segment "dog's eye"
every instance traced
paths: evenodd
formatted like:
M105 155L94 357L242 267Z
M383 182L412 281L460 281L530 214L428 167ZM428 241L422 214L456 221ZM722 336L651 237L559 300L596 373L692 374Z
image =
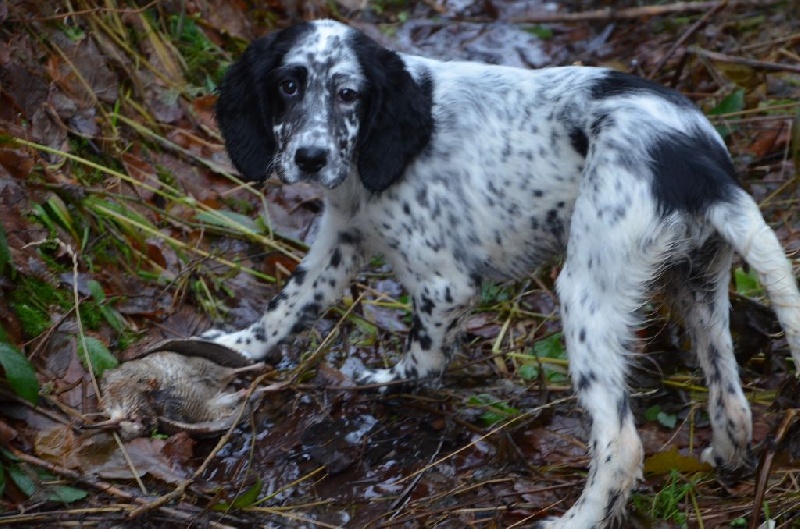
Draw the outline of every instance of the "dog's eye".
M355 90L348 88L343 88L339 90L338 95L339 100L344 103L351 103L357 100L359 94Z
M285 79L279 83L279 87L282 93L287 96L293 96L297 94L298 90L298 83L291 79Z

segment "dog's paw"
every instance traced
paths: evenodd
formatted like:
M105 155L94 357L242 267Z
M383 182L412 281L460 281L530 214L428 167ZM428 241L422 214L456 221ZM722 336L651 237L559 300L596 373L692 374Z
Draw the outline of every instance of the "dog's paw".
M401 391L406 385L405 377L403 377L392 369L364 369L354 377L356 385L361 386L369 387L383 394Z
M211 329L201 334L197 339L221 345L236 352L245 358L251 361L261 360L267 354L267 344L257 336L256 337L250 329L246 329L234 332L226 332L215 329Z
M422 387L429 388L440 388L442 379L438 376L424 377L420 378L415 372L409 372L403 369L402 364L399 364L390 369L363 369L354 374L353 378L357 385L368 387L374 389L383 394L406 392L410 392Z
M221 330L215 329L209 329L201 334L196 338L203 340L216 343L216 339L223 336L227 333Z
M732 485L739 482L743 479L753 475L757 466L757 459L750 448L744 455L732 461L727 461L718 455L712 445L703 450L701 457L702 461L714 467L717 475L717 479L722 483L728 485Z

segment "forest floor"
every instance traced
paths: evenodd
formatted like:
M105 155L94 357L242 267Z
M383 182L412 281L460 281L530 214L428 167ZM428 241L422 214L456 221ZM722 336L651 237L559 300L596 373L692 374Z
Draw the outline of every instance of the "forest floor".
M407 295L376 256L339 303L268 359L272 367L254 380L268 390L230 431L155 431L129 441L96 426L105 419L98 395L103 372L142 355L145 346L161 339L192 336L212 326L235 328L254 322L313 241L322 206L319 190L306 185L284 186L270 179L262 190L242 185L225 153L213 114L216 83L252 38L297 20L332 16L399 50L443 58L461 58L533 68L565 64L605 65L653 79L684 92L704 110L726 140L745 188L752 193L797 265L800 234L800 2L787 0L697 2L436 0L406 1L157 0L149 3L108 0L6 0L0 10L0 526L198 527L501 528L530 526L536 519L560 514L579 496L586 478L588 425L571 392L554 288L558 266L542 269L521 282L484 285L479 304L468 320L461 352L440 383L386 396L351 389L348 375L360 364L392 364L401 353L412 313ZM755 277L738 262L732 271L732 327L746 393L753 407L756 469L735 483L720 480L697 456L709 441L708 392L675 317L653 304L634 357L630 383L636 418L646 452L644 476L630 502L629 527L800 527L800 394L788 350ZM241 377L237 387L253 389L253 376Z

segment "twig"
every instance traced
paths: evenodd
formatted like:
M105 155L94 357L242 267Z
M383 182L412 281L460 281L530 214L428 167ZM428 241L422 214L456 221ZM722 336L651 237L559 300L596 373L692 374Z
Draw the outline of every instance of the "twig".
M143 504L148 504L147 499L138 497L132 493L95 478L41 459L23 452L12 446L6 446L7 450L22 461L52 473L60 475L70 480L85 486L91 487L107 494L136 503ZM185 521L194 520L195 515L163 506L159 508L166 514ZM209 525L217 529L236 529L230 526L209 520ZM131 506L120 506L120 510L128 510Z
M133 461L130 456L119 435L115 430L113 433L113 437L124 459L130 470L133 477L142 493L146 495L148 492L137 470Z
M6 21L21 23L42 22L56 20L63 21L69 17L86 15L91 14L107 14L111 13L124 14L136 14L145 12L160 2L157 0L153 0L140 8L116 8L100 7L68 12L50 16L32 17L24 17L10 18Z
M78 337L83 350L83 355L92 384L97 399L100 399L101 394L94 367L89 356L89 349L86 340L86 336L82 320L79 309L81 301L81 297L79 293L79 264L77 255L70 244L65 243L59 239L56 241L65 253L69 255L73 265L72 269L73 277L73 298L75 310L76 321L78 328Z
M698 20L689 27L661 58L651 70L647 77L648 79L652 79L677 50L696 32L707 23L711 17L729 4L729 0L722 0L719 4L708 11Z
M403 508L407 505L411 498L411 494L414 489L423 476L423 473L417 473L411 482L399 495L394 502L390 505L389 510L392 513L388 520L394 520L400 513ZM430 461L431 463L440 456L439 454L443 445L444 435L441 435L439 441L438 446L431 456Z
M473 440L469 443L459 448L453 452L438 459L409 475L404 477L395 483L398 484L414 479L416 476L470 448L508 427L512 424L534 416L544 410L577 399L574 395L558 399L537 407L515 416L493 428L483 435Z
M697 47L690 47L687 51L696 55L715 61L744 65L756 69L771 71L787 71L795 73L800 73L800 66L796 65L781 63L777 63L727 55L722 53L714 52Z
M339 319L334 327L327 335L311 355L310 355L295 368L288 382L290 384L296 383L303 374L318 361L327 349L333 339L338 333L346 319L352 314L354 310L361 302L366 292L362 292L358 298L353 300L352 304L346 310Z
M774 436L770 435L766 441L768 448L763 454L759 464L752 508L752 513L748 529L755 529L758 525L760 518L760 514L767 488L767 483L772 467L774 457L779 447L782 443L788 431L800 412L800 409L788 409L785 413L783 418Z
M699 12L716 9L722 3L728 3L731 7L746 6L755 6L764 7L779 3L783 0L734 0L729 2L721 1L689 2L678 2L670 4L636 7L620 9L607 8L577 13L533 14L511 17L507 22L514 23L549 23L624 19L666 15L687 12Z

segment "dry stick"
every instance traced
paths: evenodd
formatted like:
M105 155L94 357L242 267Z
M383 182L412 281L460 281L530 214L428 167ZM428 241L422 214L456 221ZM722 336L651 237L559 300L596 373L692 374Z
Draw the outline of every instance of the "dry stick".
M794 33L796 34L782 36L777 38L767 40L743 46L738 49L741 51L749 51L753 49L781 44L787 45L791 44L795 41L800 40L800 33Z
M147 500L108 483L70 469L49 462L23 452L12 446L6 446L7 450L22 461L52 473L60 475L72 481L98 490L119 498L146 505ZM195 515L171 508L160 507L164 513L182 520L193 520ZM209 521L210 526L219 529L235 529L230 526L212 521ZM126 510L131 507L129 505L120 506L120 510Z
M113 433L113 437L133 477L143 494L149 494L137 470L133 461L130 456L119 435L115 430Z
M776 453L778 447L783 441L788 431L800 412L800 409L790 409L785 412L782 422L773 438L767 438L768 448L762 456L759 466L751 517L749 522L748 529L757 529L760 518L760 513L767 487L767 483L772 467L773 459Z
M73 525L79 527L89 527L92 520L91 515L98 517L102 515L103 522L110 523L109 515L120 514L126 508L119 506L113 507L79 508L66 509L62 510L13 514L3 514L0 518L0 526L51 522L57 521L60 526L67 527Z
M101 394L93 365L89 357L89 349L86 340L86 336L79 310L81 299L79 293L79 265L77 255L70 245L58 239L57 242L62 249L70 256L73 266L73 293L76 321L78 328L78 335L83 349L84 357L96 397L99 399Z
M715 9L722 3L728 3L731 7L746 6L755 6L764 7L777 4L785 0L734 0L729 2L721 1L691 2L677 2L672 4L616 9L608 8L578 13L533 14L511 17L507 22L514 23L549 23L623 19L665 15L686 12L700 12Z
M488 432L449 454L442 457L411 474L395 482L399 484L413 479L418 475L470 448L501 431L512 424L532 416L544 410L576 399L574 395L558 399L529 410L514 417L493 428Z
M454 506L448 506L432 509L416 514L409 515L403 518L383 522L376 527L382 528L386 528L403 524L422 518L440 514L464 512L504 512L509 510L512 506L522 508L526 508L526 504L520 503L480 508L468 508L462 506L472 505L481 500L477 499L463 502ZM566 498L554 502L543 508L533 507L538 509L529 516L524 519L527 520L537 517L566 501ZM538 488L534 492L547 491L575 487L583 482L577 482ZM517 495L516 491L508 493L493 496L494 500ZM519 527L519 522L507 528L515 527ZM364 527L371 527L371 522Z
M696 32L707 23L711 17L729 4L729 0L723 0L715 7L706 12L702 17L689 27L661 58L651 70L647 77L648 79L652 79L677 50L680 47Z
M714 61L745 65L755 69L771 71L787 71L795 73L800 73L800 65L784 64L732 56L707 50L697 47L691 47L686 51Z
M399 495L394 502L390 505L389 510L393 514L389 517L389 521L393 520L400 514L401 510L405 508L411 499L411 493L423 476L423 473L417 473L415 477L411 482ZM444 435L441 435L439 441L438 446L431 456L429 461L433 462L438 457L443 445Z
M75 11L70 11L65 13L50 16L34 17L21 17L8 19L9 22L25 23L36 22L41 22L55 20L64 20L69 17L100 13L108 13L135 14L144 12L158 4L160 0L154 0L139 8L117 8L99 7Z

